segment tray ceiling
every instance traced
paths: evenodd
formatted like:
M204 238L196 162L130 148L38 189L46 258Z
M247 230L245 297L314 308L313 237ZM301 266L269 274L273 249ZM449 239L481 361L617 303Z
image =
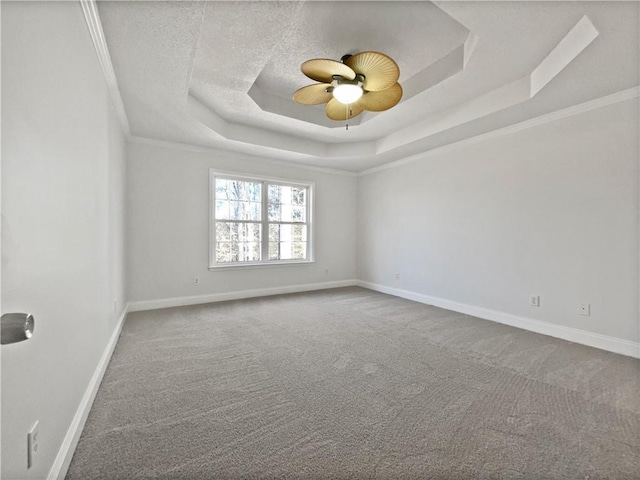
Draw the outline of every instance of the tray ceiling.
M327 1L289 2L191 2L99 2L100 19L133 136L237 151L312 165L358 171L638 86L639 82L639 4L634 2L331 2ZM382 51L394 58L400 67L404 98L395 108L381 113L366 112L350 122L349 130L325 117L322 106L301 106L290 100L293 91L311 82L298 70L302 62L311 58L334 58L366 50Z

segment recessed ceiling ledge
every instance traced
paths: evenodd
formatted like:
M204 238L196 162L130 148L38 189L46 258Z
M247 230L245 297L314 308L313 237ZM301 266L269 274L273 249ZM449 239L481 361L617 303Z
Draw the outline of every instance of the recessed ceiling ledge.
M288 151L313 156L325 158L348 157L371 155L376 155L375 142L358 142L342 144L325 143L275 132L265 129L237 124L228 122L203 104L192 95L188 95L187 106L189 114L211 130L215 134L228 140L269 148Z
M585 50L599 34L587 16L585 15L529 75L441 113L416 123L400 131L392 133L377 141L377 152L382 153L419 140L463 124L489 115L507 108L530 100L581 53Z

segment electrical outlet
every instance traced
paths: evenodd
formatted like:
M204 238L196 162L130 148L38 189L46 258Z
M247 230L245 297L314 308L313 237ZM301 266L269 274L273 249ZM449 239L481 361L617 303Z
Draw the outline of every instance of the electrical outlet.
M529 298L529 305L535 307L539 307L540 305L540 297L536 295L530 295Z
M325 275L328 275L329 274L329 270L327 267L325 270Z
M590 304L580 304L578 313L583 316L590 316Z
M37 454L39 449L39 423L40 422L36 421L29 431L27 435L27 468L31 468L33 465Z
M199 277L194 277L193 280L193 285L199 285L200 281Z
M400 274L398 273L395 274L395 279L398 280L400 279Z

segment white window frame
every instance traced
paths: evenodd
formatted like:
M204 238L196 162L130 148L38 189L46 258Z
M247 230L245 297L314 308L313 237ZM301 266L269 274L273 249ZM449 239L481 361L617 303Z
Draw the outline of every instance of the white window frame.
M314 182L274 177L270 177L220 170L212 168L209 171L209 270L292 265L301 265L314 263L314 233L315 229L313 223L313 200L315 188ZM252 182L258 182L262 183L261 214L261 254L262 260L253 262L216 263L216 237L215 198L215 181L217 177ZM306 216L307 238L307 244L306 259L280 260L269 260L268 250L269 244L269 232L268 225L276 223L268 220L268 184L307 188Z

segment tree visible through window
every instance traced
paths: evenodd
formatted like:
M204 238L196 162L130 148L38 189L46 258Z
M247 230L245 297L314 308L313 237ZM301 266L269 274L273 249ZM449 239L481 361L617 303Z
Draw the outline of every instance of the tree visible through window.
M235 264L268 263L310 261L309 231L310 227L310 185L249 178L241 178L219 174L212 174L213 207L212 238L212 266L219 266Z

